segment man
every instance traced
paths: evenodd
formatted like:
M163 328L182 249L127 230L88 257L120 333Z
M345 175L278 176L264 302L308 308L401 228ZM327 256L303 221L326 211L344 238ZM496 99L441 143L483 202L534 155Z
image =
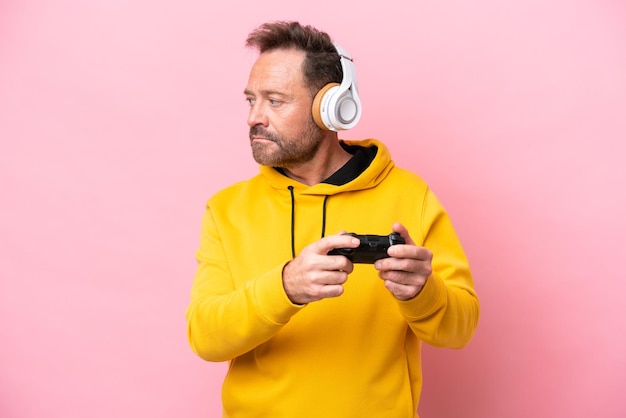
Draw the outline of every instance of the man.
M422 383L420 355L421 342L440 347L461 348L471 340L478 322L479 306L466 257L443 206L420 177L394 165L388 149L379 140L339 141L336 127L328 127L321 118L318 91L326 86L336 87L348 75L349 64L327 34L295 22L266 23L250 33L246 45L260 50L244 92L249 105L250 142L254 158L260 165L260 174L216 193L208 202L202 225L197 271L187 312L189 342L196 354L209 361L230 361L223 389L224 417L341 417L416 417ZM398 232L406 243L388 246L387 256L372 263L353 263L350 256L330 254L334 249L345 249L347 255L360 244L360 239L344 232L383 236ZM345 107L345 117L356 119L359 105L356 91Z

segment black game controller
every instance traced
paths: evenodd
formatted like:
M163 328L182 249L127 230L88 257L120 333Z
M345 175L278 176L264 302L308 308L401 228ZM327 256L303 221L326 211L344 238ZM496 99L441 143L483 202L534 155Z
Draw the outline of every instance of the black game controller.
M405 241L398 232L393 232L387 236L371 235L361 235L353 233L348 234L360 239L360 245L355 248L340 248L331 250L328 255L341 255L345 256L354 263L371 264L380 259L390 257L387 253L388 248L392 245L401 244L405 244Z

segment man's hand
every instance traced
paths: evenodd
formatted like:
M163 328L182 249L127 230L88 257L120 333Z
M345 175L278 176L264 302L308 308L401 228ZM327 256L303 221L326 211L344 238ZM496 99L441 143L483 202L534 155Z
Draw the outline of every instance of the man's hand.
M409 235L408 231L401 223L395 223L392 228L393 232L398 232L405 239L406 244L393 245L387 250L390 257L378 260L374 263L374 267L379 271L380 278L384 280L386 288L399 300L408 300L417 296L432 273L432 260L433 256L431 251L424 247L416 246L414 242Z
M343 292L343 285L347 280L348 276L353 270L353 263L344 256L328 255L329 251L335 248L355 248L359 246L360 242L358 238L340 233L336 235L327 236L305 247L298 256L285 265L283 272L283 286L288 297L294 304L303 304L327 298L340 296Z

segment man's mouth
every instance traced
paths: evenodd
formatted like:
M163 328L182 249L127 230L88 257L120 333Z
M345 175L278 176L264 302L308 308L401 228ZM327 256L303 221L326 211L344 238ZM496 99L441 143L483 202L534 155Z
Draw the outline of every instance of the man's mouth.
M250 136L251 143L252 142L274 142L273 140L267 137L262 136L258 136L254 135L256 136Z
M272 135L268 132L267 132L262 128L258 126L255 126L250 129L249 133L249 137L251 141L267 141L276 142L272 139Z

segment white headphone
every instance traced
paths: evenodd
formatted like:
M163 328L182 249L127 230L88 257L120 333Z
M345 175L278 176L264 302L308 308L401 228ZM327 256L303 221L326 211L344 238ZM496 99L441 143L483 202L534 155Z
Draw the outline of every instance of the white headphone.
M355 66L349 54L339 44L334 44L339 55L343 73L343 78L341 84L337 83L330 83L321 88L314 98L312 111L315 122L321 129L335 131L349 129L355 126L361 117L361 105L357 90L357 82Z

